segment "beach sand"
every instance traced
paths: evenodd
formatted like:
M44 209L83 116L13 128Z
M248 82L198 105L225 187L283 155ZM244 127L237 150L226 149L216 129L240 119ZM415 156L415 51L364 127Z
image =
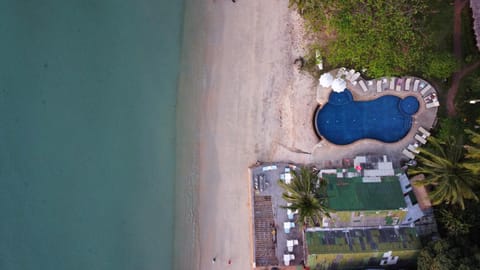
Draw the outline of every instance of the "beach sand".
M186 0L182 63L177 106L177 173L174 260L175 269L251 269L253 260L252 247L251 214L248 167L258 161L276 161L311 162L309 153L318 142L312 127L312 119L316 104L316 82L312 77L297 70L293 63L296 58L304 54L303 27L295 11L288 9L288 0L239 0L235 3L224 0L196 1ZM216 263L212 264L212 257L216 257ZM232 264L227 263L231 258Z

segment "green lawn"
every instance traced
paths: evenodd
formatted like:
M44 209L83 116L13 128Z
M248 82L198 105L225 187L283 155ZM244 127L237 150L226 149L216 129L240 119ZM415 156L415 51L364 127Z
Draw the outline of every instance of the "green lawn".
M336 175L324 175L324 177L328 182L328 187L327 191L329 199L329 207L334 210L339 211L375 210L397 210L400 208L405 208L406 206L398 179L397 177L382 177L382 183L363 183L361 177L345 178L337 179Z

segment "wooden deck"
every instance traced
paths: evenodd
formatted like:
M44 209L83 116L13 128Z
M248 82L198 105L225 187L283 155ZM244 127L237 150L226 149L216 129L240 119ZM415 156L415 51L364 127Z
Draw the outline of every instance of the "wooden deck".
M255 257L256 267L261 266L278 265L278 261L276 255L275 249L274 232L275 227L274 224L274 220L272 204L272 200L271 196L254 196L254 215L255 237Z

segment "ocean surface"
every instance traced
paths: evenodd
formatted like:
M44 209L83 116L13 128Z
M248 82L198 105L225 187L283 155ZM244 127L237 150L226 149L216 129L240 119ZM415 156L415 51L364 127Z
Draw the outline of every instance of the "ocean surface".
M174 198L176 159L176 98L183 20L183 0L46 0L42 1L22 0L2 0L0 7L0 270L19 269L172 269L173 261Z

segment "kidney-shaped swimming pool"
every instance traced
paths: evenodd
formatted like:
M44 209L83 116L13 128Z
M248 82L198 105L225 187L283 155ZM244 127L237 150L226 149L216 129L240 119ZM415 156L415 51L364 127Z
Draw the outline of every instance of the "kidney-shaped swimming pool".
M409 131L412 125L412 115L418 111L419 105L418 99L413 96L408 96L403 99L399 97L391 95L386 95L370 101L354 101L349 90L345 89L345 91L338 93L332 91L329 97L329 101L323 107L316 109L314 121L316 133L334 144L343 145L349 144L361 139L373 139L388 143L396 142L404 137Z

